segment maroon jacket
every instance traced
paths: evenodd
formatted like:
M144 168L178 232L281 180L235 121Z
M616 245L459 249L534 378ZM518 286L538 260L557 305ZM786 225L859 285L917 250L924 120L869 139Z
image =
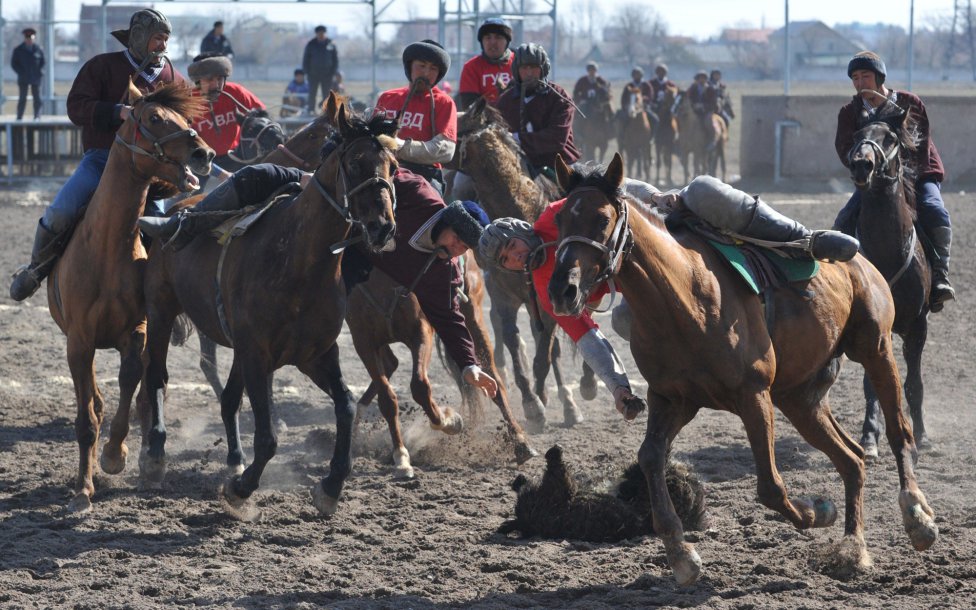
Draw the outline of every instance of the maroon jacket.
M397 198L395 248L392 252L370 253L369 257L374 266L385 273L402 286L408 287L417 282L413 291L424 314L443 342L452 359L462 368L478 364L472 339L457 301L457 290L461 288L462 280L458 264L450 259L437 259L421 277L417 279L431 255L412 246L410 240L432 215L446 206L439 194L424 178L401 167L395 174L393 182Z
M71 121L82 128L82 142L84 150L111 148L115 134L122 122L119 116L120 105L128 92L129 77L136 73L137 66L133 66L126 51L98 54L83 65L73 83L67 98L67 112ZM151 68L135 77L134 84L144 94L170 82L185 82L184 78L167 60L157 74ZM146 79L155 75L152 82Z
M909 112L912 119L916 122L919 138L918 147L912 162L917 173L917 181L927 180L942 182L945 177L944 167L939 154L931 137L929 122L924 104L919 97L910 92L900 91L891 91L896 104ZM855 95L851 102L842 107L838 115L837 130L835 138L835 148L842 163L849 168L848 155L854 144L854 134L863 125L861 116L864 106L861 96Z
M648 81L642 81L638 84L632 80L625 85L622 91L620 106L625 113L629 112L632 95L635 87L639 89L645 108L649 107L653 100L653 91L651 86Z
M526 103L525 125L532 124L532 131L522 130L520 87L509 86L499 97L495 104L512 131L518 133L520 144L531 165L535 167L554 166L556 155L559 154L567 164L572 163L580 158L580 152L574 144L572 125L575 110L566 91L561 86L548 82L546 86Z

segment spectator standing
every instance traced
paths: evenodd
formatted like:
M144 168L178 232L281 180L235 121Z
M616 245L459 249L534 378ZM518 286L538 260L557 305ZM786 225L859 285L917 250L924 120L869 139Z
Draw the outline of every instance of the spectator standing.
M45 63L45 57L42 49L35 43L36 31L32 28L27 28L22 31L25 41L14 49L11 61L11 66L16 73L19 90L19 96L17 108L17 120L22 120L26 105L27 92L29 87L33 98L34 120L39 119L42 103L39 91Z
M327 30L326 26L320 25L315 28L315 36L306 45L304 52L302 66L309 83L308 109L311 114L317 114L316 98L321 87L323 101L328 98L334 79L339 67L338 53L334 42L326 36Z
M213 29L202 39L200 47L200 53L203 54L211 53L228 57L233 59L234 53L230 42L224 34L224 25L222 21L216 21L213 25Z

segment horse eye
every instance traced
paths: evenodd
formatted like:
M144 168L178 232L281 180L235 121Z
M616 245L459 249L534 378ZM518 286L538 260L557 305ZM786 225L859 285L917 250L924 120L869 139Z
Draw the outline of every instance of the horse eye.
M598 224L599 224L599 228L601 231L605 231L608 227L610 222L609 218L600 216L601 217Z
M154 124L160 122L161 118L159 115L155 114L150 117L150 122Z

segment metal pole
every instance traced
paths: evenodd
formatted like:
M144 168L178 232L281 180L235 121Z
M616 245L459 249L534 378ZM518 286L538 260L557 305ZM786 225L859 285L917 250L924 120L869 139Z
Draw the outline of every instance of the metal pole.
M371 80L372 86L370 103L375 105L379 93L377 87L377 72L376 72L378 60L376 48L376 40L377 16L375 0L370 0L371 11L372 15L371 48L372 65L371 68Z
M6 21L2 16L2 10L3 2L0 0L0 114L2 114L4 105L7 99L4 93L4 67L7 63L7 55L5 43L5 37L2 35L5 29ZM9 149L10 146L10 141L8 136L7 145Z
M557 0L552 0L551 18L552 20L552 59L551 57L553 75L557 73L556 65L558 60L559 53L558 36L557 4Z
M102 4L100 14L100 24L101 50L102 53L106 53L108 49L108 35L109 35L107 23L107 5L109 0L102 0Z
M790 93L791 69L790 28L789 15L789 0L785 0L784 50L785 50L784 64L785 68L784 75L784 95L789 97Z
M53 0L42 0L42 13L41 17L43 24L45 43L47 47L46 62L45 95L41 96L48 102L47 109L48 113L52 115L57 114L54 82L55 84L55 50L56 44L54 23L55 19L54 6Z
M913 83L914 51L914 0L911 0L910 5L910 20L908 46L908 72L907 87L908 91L912 91Z

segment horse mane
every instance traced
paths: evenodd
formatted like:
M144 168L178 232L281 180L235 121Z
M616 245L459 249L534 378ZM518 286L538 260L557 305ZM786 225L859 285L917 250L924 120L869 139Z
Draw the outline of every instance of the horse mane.
M578 188L585 187L595 188L601 192L610 200L624 199L626 195L621 187L613 185L605 176L607 165L593 162L572 167L566 187L566 192L568 193Z
M348 130L345 134L338 130L326 141L322 147L320 155L323 160L348 137L349 140L364 137L373 137L377 139L383 148L394 153L397 147L394 135L398 128L396 122L381 115L377 115L367 120L360 115L351 112L347 117Z
M190 121L202 115L207 107L204 98L192 95L192 89L181 82L174 82L162 86L142 97L138 102L147 104L152 103L161 105L179 114Z
M917 217L915 183L917 175L916 158L915 152L919 149L920 137L917 118L909 111L898 106L892 102L888 102L879 112L874 121L884 122L894 133L898 139L900 147L906 154L898 153L901 164L901 185L904 191L906 202L912 213L913 219ZM906 112L908 117L902 118Z

